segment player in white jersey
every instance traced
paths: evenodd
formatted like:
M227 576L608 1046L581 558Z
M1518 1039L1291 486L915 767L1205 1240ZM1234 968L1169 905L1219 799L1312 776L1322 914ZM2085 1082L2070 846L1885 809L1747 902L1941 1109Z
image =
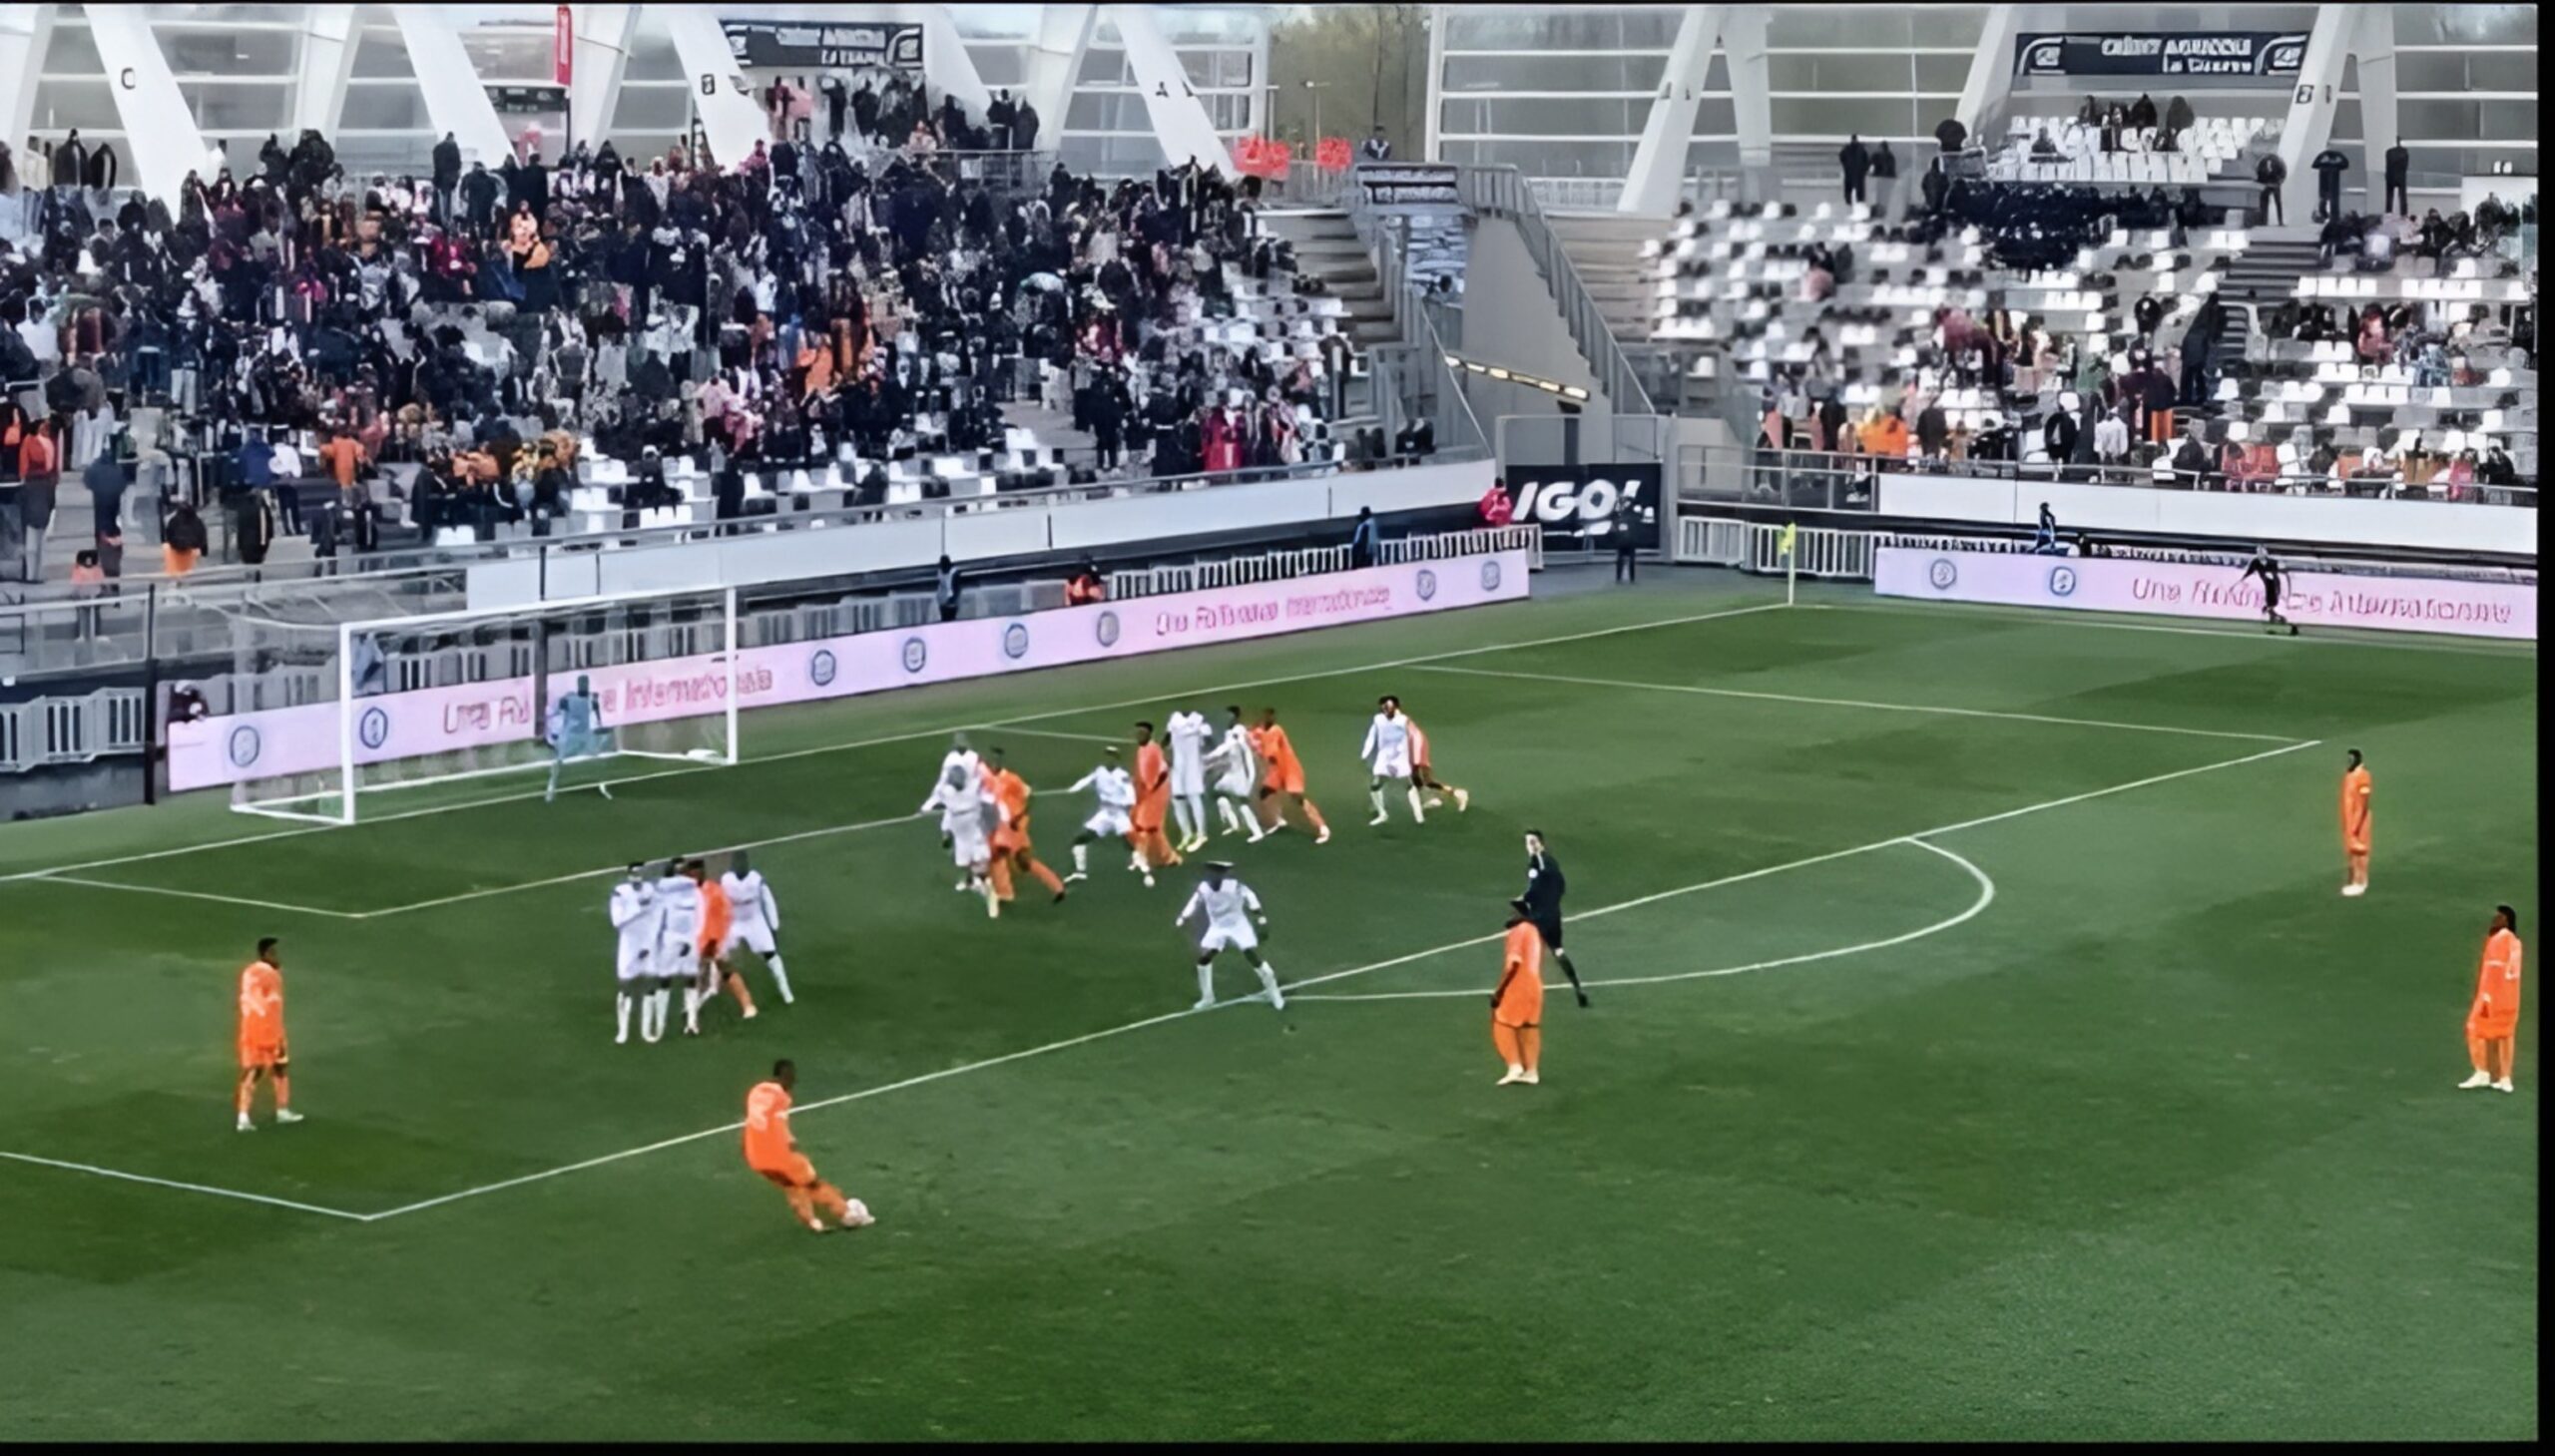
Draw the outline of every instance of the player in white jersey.
M1375 813L1369 824L1378 825L1386 823L1385 792L1386 779L1402 780L1415 823L1425 821L1419 790L1412 778L1409 723L1400 713L1397 700L1389 695L1379 700L1379 710L1370 723L1360 754L1370 766L1370 799Z
M982 768L971 752L959 761L954 752L931 796L925 800L918 813L940 810L943 832L955 865L965 870L968 878L957 887L977 893L986 902L989 916L999 915L999 903L989 877L990 860L989 817L1000 811L984 791Z
M1104 761L1069 787L1069 793L1090 789L1094 795L1096 808L1072 843L1074 871L1065 878L1070 882L1088 879L1088 846L1098 838L1111 837L1134 844L1132 814L1135 802L1135 788L1132 776L1123 764L1117 745L1104 746ZM1145 882L1150 886L1154 881L1148 870Z
M659 867L654 887L659 916L655 958L661 997L667 997L678 984L683 991L686 1020L685 1035L700 1036L698 1016L701 999L698 944L704 908L699 884L683 871L679 855Z
M657 911L652 885L642 864L634 863L627 867L625 880L613 887L607 911L617 935L617 1045L628 1042L633 1009L639 1011L643 1039L653 1043L663 1036L665 1004L660 997L654 965Z
M722 949L723 957L732 957L740 943L753 951L765 962L784 1005L794 1000L775 938L779 919L776 900L763 874L752 867L748 852L739 850L720 881L731 906L731 924Z
M955 852L958 814L947 802L946 791L954 773L963 774L964 782L971 785L980 783L982 776L981 761L963 733L953 736L951 748L944 754L935 779L935 787L918 812L927 813L938 807L941 811L940 822L943 844ZM972 873L969 878L960 881L953 887L961 891L982 891L982 877ZM969 862L961 858L958 863L964 866Z
M1166 722L1165 734L1170 747L1172 809L1182 837L1176 848L1185 854L1204 846L1208 840L1205 812L1206 774L1205 762L1206 744L1216 734L1205 716L1190 709L1173 713Z
M1239 707L1229 707L1229 725L1218 744L1206 755L1206 764L1215 774L1216 803L1226 834L1247 830L1252 843L1268 836L1255 807L1262 769L1253 748L1250 730Z
M1205 922L1197 964L1200 998L1193 1009L1204 1010L1214 1006L1213 962L1227 948L1239 950L1258 975L1273 1006L1282 1011L1284 1000L1273 968L1259 952L1259 936L1253 921L1265 929L1268 922L1261 902L1249 887L1233 876L1231 863L1213 862L1174 924L1184 927L1193 915L1203 914Z

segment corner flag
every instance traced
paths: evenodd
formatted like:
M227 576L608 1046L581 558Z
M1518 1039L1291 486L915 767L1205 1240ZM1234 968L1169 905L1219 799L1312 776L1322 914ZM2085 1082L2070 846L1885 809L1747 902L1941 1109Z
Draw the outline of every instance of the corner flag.
M1795 527L1793 523L1788 522L1780 540L1780 548L1783 555L1788 557L1793 553L1795 534Z

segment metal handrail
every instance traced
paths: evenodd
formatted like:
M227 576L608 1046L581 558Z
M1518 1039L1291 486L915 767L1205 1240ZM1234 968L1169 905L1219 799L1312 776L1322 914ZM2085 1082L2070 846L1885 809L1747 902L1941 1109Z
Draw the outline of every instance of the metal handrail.
M1468 209L1514 221L1531 256L1549 281L1571 334L1597 375L1599 385L1615 412L1650 415L1658 411L1640 377L1553 229L1529 183L1515 167L1458 167L1458 196Z
M1436 402L1441 448L1450 444L1457 449L1489 451L1492 443L1456 373L1452 349L1438 326L1437 312L1423 291L1411 283L1398 233L1365 203L1363 190L1348 186L1338 196L1353 230L1369 248L1397 330L1420 355L1417 369L1428 377Z

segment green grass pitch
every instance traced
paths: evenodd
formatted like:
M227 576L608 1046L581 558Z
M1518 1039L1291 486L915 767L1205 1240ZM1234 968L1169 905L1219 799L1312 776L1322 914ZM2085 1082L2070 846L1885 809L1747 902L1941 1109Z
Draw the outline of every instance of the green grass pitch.
M0 1438L2522 1438L2536 1435L2537 1022L2525 1022L2518 1095L2466 1092L2461 1025L2490 906L2509 900L2538 945L2534 651L2394 637L2334 640L1880 603L1842 590L1771 607L1763 585L1692 573L1618 594L1564 589L1535 603L749 718L744 766L305 833L197 801L0 829L0 876L80 863L76 879L0 879L0 1151L160 1181L0 1160ZM1031 720L975 733L1052 791L1136 717L1278 705L1336 832L1233 851L1271 910L1270 958L1300 993L1281 1016L1229 960L1220 1009L1194 1016L1179 871L1149 893L1108 849L1066 905L1029 893L998 923L960 894L930 825L911 818L952 726ZM631 857L766 841L798 1002L744 1025L723 1001L703 1041L612 1046L610 871ZM1528 824L1554 839L1593 1009L1550 998L1541 1088L1496 1088L1485 1001ZM726 1131L775 1055L800 1067L804 1149L882 1221L857 1234L806 1235ZM233 978L258 934L284 937L299 1127L231 1130ZM1380 693L1402 696L1473 808L1368 828L1358 734ZM2342 900L2335 800L2344 746L2366 750L2377 787L2373 892ZM1088 805L1049 791L1037 803L1040 852L1058 863ZM445 806L386 793L368 811Z

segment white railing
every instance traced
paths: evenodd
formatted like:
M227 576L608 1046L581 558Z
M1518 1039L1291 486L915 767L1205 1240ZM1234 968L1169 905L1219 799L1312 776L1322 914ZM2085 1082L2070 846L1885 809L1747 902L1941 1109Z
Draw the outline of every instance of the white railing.
M1761 575L1788 575L1837 580L1871 580L1876 536L1869 531L1748 522L1716 517L1684 516L1679 519L1676 560L1682 564L1719 565ZM1784 540L1788 528L1793 536L1788 555Z
M43 766L91 761L103 755L137 753L145 747L148 706L141 688L103 689L82 697L37 699L0 707L0 771L20 772Z
M1123 600L1342 572L1352 569L1351 547L1342 545L1270 551L1251 556L1111 572L1106 583L1110 599ZM1517 550L1527 551L1531 568L1540 569L1543 563L1540 527L1528 525L1409 536L1379 541L1374 564L1391 565Z

